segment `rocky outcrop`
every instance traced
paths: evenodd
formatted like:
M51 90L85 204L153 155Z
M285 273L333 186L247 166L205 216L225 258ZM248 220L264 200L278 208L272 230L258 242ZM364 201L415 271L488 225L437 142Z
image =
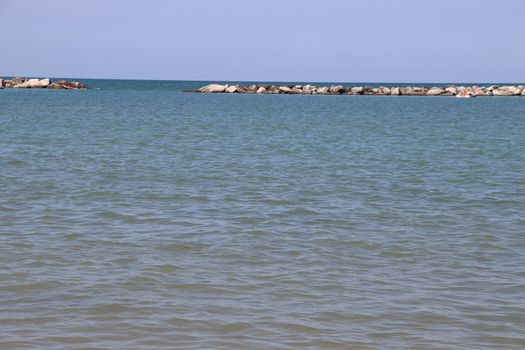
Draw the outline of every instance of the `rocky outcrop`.
M468 92L477 96L525 96L525 86L521 85L513 86L499 86L495 85L487 86L462 86L448 85L428 87L422 86L393 86L389 87L385 86L356 86L334 85L329 86L303 85L256 85L244 86L236 84L229 85L215 84L210 84L192 92L210 93L265 94L298 94L321 95L370 95L385 96L389 95L396 96L454 96L461 93ZM50 89L55 83L49 85Z
M62 80L56 82L52 82L49 78L41 79L28 79L19 77L15 77L10 79L0 79L0 87L3 88L42 89L44 88L53 89L83 90L89 88L80 82L72 81L71 82Z

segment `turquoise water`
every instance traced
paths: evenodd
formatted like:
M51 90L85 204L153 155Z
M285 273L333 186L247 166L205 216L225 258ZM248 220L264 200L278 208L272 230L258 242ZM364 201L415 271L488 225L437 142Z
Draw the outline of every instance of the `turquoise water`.
M444 97L251 95L209 95L180 92L204 83L178 82L88 81L91 91L0 90L0 349L374 349L397 348L424 349L524 349L525 343L525 99L500 97L466 100Z

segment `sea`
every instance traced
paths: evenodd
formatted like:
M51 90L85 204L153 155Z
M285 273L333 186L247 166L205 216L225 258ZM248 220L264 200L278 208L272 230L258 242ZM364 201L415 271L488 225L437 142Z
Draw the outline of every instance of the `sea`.
M186 92L209 82L96 80L80 80L92 88L85 91L53 91L42 89L0 89L0 349L122 350L179 349L525 349L525 97L481 97L467 100L443 97L204 94Z

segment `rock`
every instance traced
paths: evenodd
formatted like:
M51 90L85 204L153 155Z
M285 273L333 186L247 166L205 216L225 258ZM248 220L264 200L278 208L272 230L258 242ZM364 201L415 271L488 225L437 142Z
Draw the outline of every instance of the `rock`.
M451 95L456 95L458 92L455 86L450 86L446 88L445 89L445 93L449 93Z
M414 88L409 86L405 87L401 87L400 90L400 94L403 95L408 95L410 96L415 94L414 92Z
M257 94L261 94L267 91L266 88L261 86L261 88L260 86L256 92Z
M516 96L521 94L521 90L514 86L502 86L492 91L494 96Z
M391 87L390 94L393 95L400 95L400 88L398 87L393 87L392 89Z
M317 94L327 94L329 92L329 88L327 87L320 87L316 90Z
M280 91L284 93L291 93L292 89L290 87L286 86L281 86L277 89Z
M13 84L13 86L18 85L20 85L24 83L26 79L25 78L17 77L13 77L11 80Z
M41 88L43 87L41 83L40 85L40 80L38 79L29 79L28 81L27 79L27 84L28 84L30 88Z
M445 93L445 90L441 88L437 87L432 87L432 88L428 90L426 94L430 96L437 96L442 94Z
M380 93L384 95L390 95L391 93L391 89L387 87L382 86L381 88L380 86Z
M293 89L292 87L291 93L294 94L303 94L303 92L301 88L294 87Z
M237 92L238 88L238 85L231 85L233 86L228 86L225 90L226 93L233 93Z
M56 82L51 83L47 88L50 89L63 89L63 87L59 84Z
M362 87L352 87L350 90L351 93L356 95L361 94L365 93L364 92L364 88Z
M332 86L329 88L329 92L333 94L337 94L343 92L344 92L344 87L342 85L338 85L336 86Z
M10 80L6 79L5 81L4 79L3 86L7 88L11 88L13 85L12 80Z
M23 82L18 84L14 84L13 87L14 88L30 88L31 86L29 82L30 81L25 81Z
M224 85L216 84L211 84L209 85L208 85L199 89L198 91L200 92L207 93L220 93L224 92L226 88Z
M426 95L428 91L428 88L424 87L414 87L413 90L415 95L420 95L418 96Z
M3 87L4 83L4 80L2 79L0 79L0 87L2 87L3 89L4 85Z
M50 79L46 78L44 79L42 79L39 81L41 86L44 88L47 88L50 84Z
M374 93L373 91L373 87L369 86L365 86L364 88L363 86L363 93L366 95L370 95Z
M312 86L310 85L306 85L302 87L302 93L305 94L311 94L312 92Z

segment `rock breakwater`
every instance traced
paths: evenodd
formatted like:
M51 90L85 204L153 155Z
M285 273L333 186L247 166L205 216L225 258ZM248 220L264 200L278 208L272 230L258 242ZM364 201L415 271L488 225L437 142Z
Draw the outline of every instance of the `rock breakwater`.
M4 79L0 78L0 89L7 88L16 88L51 89L83 90L88 89L88 87L80 82L60 80L56 81L52 81L48 78L42 79L32 79L17 77L9 79Z
M291 94L314 95L385 95L408 96L454 96L462 93L466 91L478 96L525 96L525 85L512 85L468 86L447 85L429 87L419 86L354 86L334 85L328 86L306 85L266 85L260 84L254 85L224 84L210 84L191 92L210 93L226 93L249 94Z

